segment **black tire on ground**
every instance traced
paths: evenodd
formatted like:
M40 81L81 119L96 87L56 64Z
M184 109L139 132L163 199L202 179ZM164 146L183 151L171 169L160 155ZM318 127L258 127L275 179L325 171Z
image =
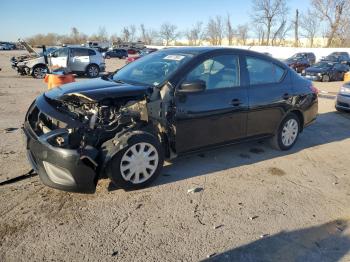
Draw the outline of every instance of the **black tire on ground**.
M300 121L297 115L293 113L289 113L281 123L276 134L271 138L271 146L276 149L279 150L283 151L291 149L293 147L297 140L301 129L300 126ZM285 137L290 134L293 138L289 141ZM292 126L288 126L289 123Z
M330 77L327 75L323 75L322 78L322 82L329 82L330 81Z
M100 70L98 66L94 64L92 64L88 66L86 70L86 73L87 77L91 78L95 78L99 76L99 74Z
M35 66L32 70L32 77L38 79L43 79L45 76L47 71L47 67L44 65L39 65Z
M163 167L164 157L163 149L157 138L148 133L140 131L131 136L128 140L128 145L122 150L112 157L105 170L107 176L111 179L113 183L125 189L138 189L146 187L158 177ZM153 165L153 169L145 169L141 172L133 171L133 167L141 167L146 165ZM136 176L140 176L140 180L145 179L144 181L132 182L136 180ZM132 160L137 164L133 165L130 159L136 159L137 160ZM146 164L145 165L139 163L144 160ZM129 180L125 180L128 175L130 175ZM140 155L135 154L135 149ZM144 155L148 156L145 160ZM149 155L146 154L150 151ZM138 159L139 156L142 160ZM147 171L146 175L143 174Z

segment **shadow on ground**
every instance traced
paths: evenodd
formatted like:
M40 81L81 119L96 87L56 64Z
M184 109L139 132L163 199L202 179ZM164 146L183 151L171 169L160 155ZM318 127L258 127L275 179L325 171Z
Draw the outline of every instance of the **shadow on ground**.
M324 224L308 228L287 232L281 232L277 234L260 239L246 245L235 248L214 256L206 260L211 262L218 261L242 261L246 262L269 261L292 261L301 262L305 261L312 262L333 262L338 261L344 257L350 250L350 236L346 236L344 233L350 222L346 220L337 220Z
M251 142L229 146L183 157L172 160L169 165L164 166L161 176L155 182L153 186L170 183L177 181L208 174L215 172L246 165L252 164L270 159L281 157L299 152L309 148L316 148L323 145L335 142L339 142L344 140L350 138L350 116L344 113L332 112L328 112L319 115L316 122L312 125L308 127L300 134L299 139L294 147L288 151L278 151L271 148L268 141Z

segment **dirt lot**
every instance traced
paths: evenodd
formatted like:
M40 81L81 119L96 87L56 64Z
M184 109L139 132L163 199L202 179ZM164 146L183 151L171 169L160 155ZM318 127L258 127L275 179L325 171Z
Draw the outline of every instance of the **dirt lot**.
M159 179L150 188L129 192L113 187L108 180L101 180L94 195L75 194L57 191L44 186L36 176L8 185L0 186L0 261L196 261L208 259L215 261L350 261L350 160L350 115L335 112L332 96L339 89L341 82L327 84L315 83L316 87L326 92L319 102L319 116L317 122L305 130L292 151L282 153L271 149L266 141L242 144L187 157L168 163ZM0 154L0 181L26 173L30 168L26 160L20 129L26 110L34 98L46 90L43 81L17 75L9 66L9 59L14 53L1 51L0 56ZM124 62L117 59L107 61L107 70L113 71ZM197 187L204 189L196 193L188 193L188 189Z

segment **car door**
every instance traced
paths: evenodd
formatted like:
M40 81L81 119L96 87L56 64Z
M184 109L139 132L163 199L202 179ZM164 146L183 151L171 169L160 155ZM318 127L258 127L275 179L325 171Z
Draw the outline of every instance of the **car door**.
M290 83L288 70L270 60L267 60L263 58L251 56L246 56L246 70L249 80L248 97L249 95L249 111L247 121L247 136L251 137L256 136L273 134L276 130L280 122L291 106L293 95L292 87Z
M218 55L204 59L189 71L183 82L189 83L201 80L205 82L207 88L203 91L194 93L186 93L176 92L175 97L176 110L175 115L176 143L176 149L178 153L195 150L203 147L226 143L230 141L244 137L246 134L246 124L248 101L247 92L247 88L241 80L240 63L239 56L234 54L225 54L223 55Z
M70 71L75 72L84 72L87 66L90 62L89 51L89 49L85 48L71 48L71 50L69 62L69 67Z
M54 70L58 68L67 68L68 60L68 48L61 48L51 53L51 55L49 57L49 63L51 70Z

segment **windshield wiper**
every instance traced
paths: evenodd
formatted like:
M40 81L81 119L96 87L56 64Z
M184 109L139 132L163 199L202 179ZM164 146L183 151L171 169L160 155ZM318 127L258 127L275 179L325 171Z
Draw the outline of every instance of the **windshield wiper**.
M118 79L117 80L113 80L114 82L123 84L127 83L125 81Z

